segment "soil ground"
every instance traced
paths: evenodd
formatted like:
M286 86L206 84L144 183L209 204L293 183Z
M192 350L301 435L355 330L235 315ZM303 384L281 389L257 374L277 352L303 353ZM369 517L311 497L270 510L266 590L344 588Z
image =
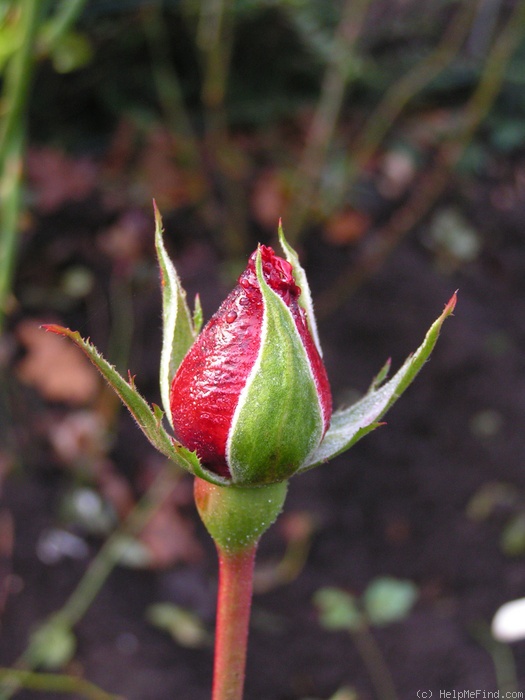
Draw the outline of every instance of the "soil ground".
M512 556L502 550L501 537L525 503L525 451L522 426L525 413L525 259L522 224L523 202L508 212L491 209L482 185L467 214L482 235L482 251L474 260L445 270L424 242L424 229L407 236L378 271L334 312L320 319L320 330L336 405L348 399L352 391L363 391L390 355L395 369L417 345L456 288L460 294L455 316L446 322L434 354L410 390L391 411L384 426L330 464L291 481L286 514L310 512L314 525L308 556L297 578L254 597L245 697L255 700L296 700L331 697L342 686L353 688L360 700L376 697L370 678L350 634L322 629L312 598L319 587L337 586L359 595L374 578L387 575L416 582L421 596L405 620L372 630L393 676L399 700L412 700L421 689L440 699L442 691L495 691L512 666L496 667L486 645L491 618L502 603L525 595L525 547ZM201 553L168 566L139 570L117 567L76 629L78 651L66 670L83 675L103 688L132 700L204 700L210 696L212 646L194 649L179 644L147 621L144 613L153 602L171 602L195 612L212 632L217 575L215 553L190 504L183 505L185 522ZM6 381L16 399L11 417L23 439L19 465L3 482L3 509L12 519L14 534L10 586L3 614L0 642L1 665L11 665L24 649L32 627L64 604L102 540L92 535L83 537L89 552L84 558L64 557L55 563L43 563L36 546L44 530L60 525L59 505L73 478L57 460L43 436L42 424L65 416L68 404L46 401L11 375ZM67 261L87 263L102 285L108 274L107 261L89 245L108 217L99 201L86 200L37 219L30 244L23 250L16 289L45 287L59 251L68 249ZM148 281L134 300L135 327L131 365L144 394L157 401L156 376L158 362L160 303L155 286ZM190 295L200 288L207 317L228 290L219 278L219 259L205 239L184 245L176 260ZM143 437L123 411L118 418L117 439L109 454L117 470L139 493L142 465L153 458ZM328 246L313 232L304 240L303 256L316 299L351 261L352 251ZM105 334L84 304L65 310L60 320L98 341ZM284 528L277 523L263 539L259 553L260 566L279 559L285 547ZM525 641L511 645L518 689L525 692ZM472 518L472 497L490 484L487 517ZM43 302L23 306L11 325L27 317L43 319L49 311ZM498 501L496 484L512 486L513 503ZM19 699L62 697L57 693L22 691ZM16 369L21 352L11 360Z

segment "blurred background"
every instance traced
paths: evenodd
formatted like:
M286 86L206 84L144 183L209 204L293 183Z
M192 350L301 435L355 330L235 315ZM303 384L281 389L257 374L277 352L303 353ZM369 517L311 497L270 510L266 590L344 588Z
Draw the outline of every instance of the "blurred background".
M0 665L0 698L205 699L210 695L217 567L215 552L193 509L191 478L174 472L151 447L78 349L38 327L45 321L65 325L90 338L125 376L129 370L147 401L159 403L158 374L161 327L159 277L154 255L152 198L163 212L166 242L191 301L200 292L206 321L232 287L257 242L275 246L279 216L309 275L336 407L356 400L390 356L395 369L417 346L454 291L460 289L456 315L446 323L432 359L382 427L332 463L291 481L285 513L260 543L245 695L256 700L407 700L427 691L525 692L525 646L520 633L493 636L491 622L500 605L525 596L525 243L525 2L512 0L0 0Z

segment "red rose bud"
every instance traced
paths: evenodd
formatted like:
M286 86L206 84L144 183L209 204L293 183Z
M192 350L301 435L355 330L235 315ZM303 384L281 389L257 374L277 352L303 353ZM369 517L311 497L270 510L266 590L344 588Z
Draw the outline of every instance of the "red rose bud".
M236 286L194 342L178 369L171 385L170 405L175 436L187 448L195 451L205 467L239 485L258 485L286 480L296 472L317 448L328 428L331 416L331 393L324 365L310 331L306 311L298 304L301 291L294 279L292 265L275 254L271 247L261 246L252 255Z

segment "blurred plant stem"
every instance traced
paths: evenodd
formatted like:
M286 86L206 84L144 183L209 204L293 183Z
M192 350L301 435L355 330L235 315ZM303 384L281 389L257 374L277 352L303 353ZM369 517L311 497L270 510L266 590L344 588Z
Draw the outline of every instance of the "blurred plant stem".
M162 13L162 5L160 1L144 10L143 19L143 25L146 38L148 42L152 63L152 74L160 104L172 133L181 139L180 144L185 166L191 169L200 170L202 166L198 141L185 105L183 91L172 63L169 47L170 40Z
M46 38L46 52L52 51L54 47L77 20L85 5L87 0L62 0L58 4L57 8L51 22L49 23Z
M227 118L225 106L225 98L233 38L233 21L232 0L206 0L201 3L196 42L203 59L203 80L201 94L202 102L205 112L207 138L224 140L227 135Z
M349 631L361 659L365 666L375 691L378 700L397 700L397 694L389 668L369 626L365 623L358 628Z
M72 627L78 623L90 606L110 573L120 560L128 538L138 535L155 512L171 495L178 480L178 474L174 474L167 469L163 469L158 475L143 497L130 513L123 524L108 538L93 560L81 581L66 603L56 615L62 623ZM26 658L31 659L30 646Z
M234 34L234 9L232 0L205 0L201 3L196 34L196 45L200 52L203 75L201 93L201 101L203 106L205 135L204 141L206 166L211 191L215 193L217 201L212 216L224 242L229 259L235 262L244 257L247 244L247 200L244 181L245 163L241 155L231 142L228 126L228 118L225 101L229 74Z
M512 650L508 645L496 640L492 634L489 626L485 623L480 622L472 626L471 633L478 643L485 648L492 660L496 677L497 685L502 697L517 697L517 692L519 688L514 657Z
M45 5L41 0L21 0L12 4L18 26L19 40L16 48L7 63L1 97L3 118L0 128L0 334L2 333L6 315L9 310L11 291L18 246L19 221L22 208L22 190L28 107L37 54L37 37ZM62 0L50 22L44 44L39 48L42 53L49 53L80 14L86 0Z
M342 10L342 15L334 36L331 54L322 84L320 96L307 137L301 161L297 167L295 179L292 185L291 203L285 221L288 241L294 245L309 214L312 200L315 194L333 137L347 87L353 73L349 70L355 51L355 45L358 38L371 0L346 0Z
M468 0L456 11L448 25L438 46L425 58L404 75L388 89L385 95L367 119L365 125L352 144L352 151L350 155L344 184L347 191L354 185L362 169L371 159L394 124L410 101L444 70L449 66L458 53L470 30L478 3Z
M114 567L119 563L130 537L137 536L155 512L171 495L178 480L178 474L171 471L169 467L160 472L145 494L129 514L123 523L106 541L92 561L83 577L63 607L40 626L40 630L48 626L67 631L72 629L86 613ZM30 671L38 667L41 661L40 645L37 641L38 630L33 635L28 647L14 664L14 672L5 671L0 678L0 700L10 698L23 684L23 675L19 671Z
M452 62L468 33L477 3L463 2L461 7L453 17L436 49L390 87L353 142L346 166L346 175L341 184L347 192L356 181L363 167L375 153L386 135L409 102ZM349 24L354 32L360 28L356 26L356 20L351 11L347 20L343 14L334 45L334 58L329 66L324 80L321 98L308 135L303 157L299 166L293 191L289 215L286 224L288 237L292 242L300 236L302 227L307 220L316 195L322 172L326 162L328 150L332 141L346 88L345 65L351 59L353 44L345 44L346 34L345 24ZM363 0L359 7L362 13L357 21L362 23L368 3ZM340 191L337 198L344 196Z
M415 227L430 210L450 182L450 175L459 162L479 126L490 110L499 92L510 59L524 33L525 25L525 3L516 3L509 18L495 39L485 61L480 81L456 122L457 126L439 148L433 162L428 171L419 177L406 202L397 210L386 224L375 232L373 238L365 248L359 259L337 277L333 285L320 296L316 305L317 315L325 316L331 313L367 279L379 269L406 233Z
M300 575L306 564L310 552L315 525L314 520L307 512L290 514L286 520L285 535L287 541L286 548L282 557L278 562L256 567L254 581L254 592L259 593L266 593L280 586L291 583Z
M0 669L0 685L5 681L16 681L19 687L23 687L30 690L49 692L67 693L71 693L82 696L90 700L118 700L119 696L108 693L104 691L96 685L78 677L63 674L49 673L40 673L36 672L7 669Z
M19 22L20 44L7 65L2 93L3 121L0 131L0 334L1 334L8 309L17 250L17 239L21 199L23 160L26 136L26 110L34 69L34 50L37 31L41 14L42 4L39 0L19 0Z
M121 374L125 374L127 370L133 336L135 321L135 315L133 311L133 268L121 270L115 265L110 279L109 296L109 303L111 319L107 353L109 360ZM120 401L117 396L115 406L120 408ZM114 413L118 413L117 407Z

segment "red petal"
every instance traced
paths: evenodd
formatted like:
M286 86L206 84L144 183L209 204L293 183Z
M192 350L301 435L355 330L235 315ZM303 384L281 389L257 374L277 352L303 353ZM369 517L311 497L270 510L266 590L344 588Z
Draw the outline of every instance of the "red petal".
M221 475L229 475L225 459L226 443L230 426L239 397L259 351L262 316L262 301L260 293L248 296L239 284L230 294L204 329L186 355L173 381L171 389L171 409L175 435L179 441L191 450L196 450L199 457L207 467Z
M240 395L259 353L263 315L262 297L255 269L255 252L236 286L204 329L186 355L172 383L170 400L175 436L186 447L195 451L206 466L220 475L229 475L225 454L229 430ZM306 319L297 301L300 291L293 278L292 267L288 262L276 256L271 248L261 246L263 273L268 284L285 302L291 311L309 357L323 408L326 431L331 413L331 394L324 366L308 330Z

